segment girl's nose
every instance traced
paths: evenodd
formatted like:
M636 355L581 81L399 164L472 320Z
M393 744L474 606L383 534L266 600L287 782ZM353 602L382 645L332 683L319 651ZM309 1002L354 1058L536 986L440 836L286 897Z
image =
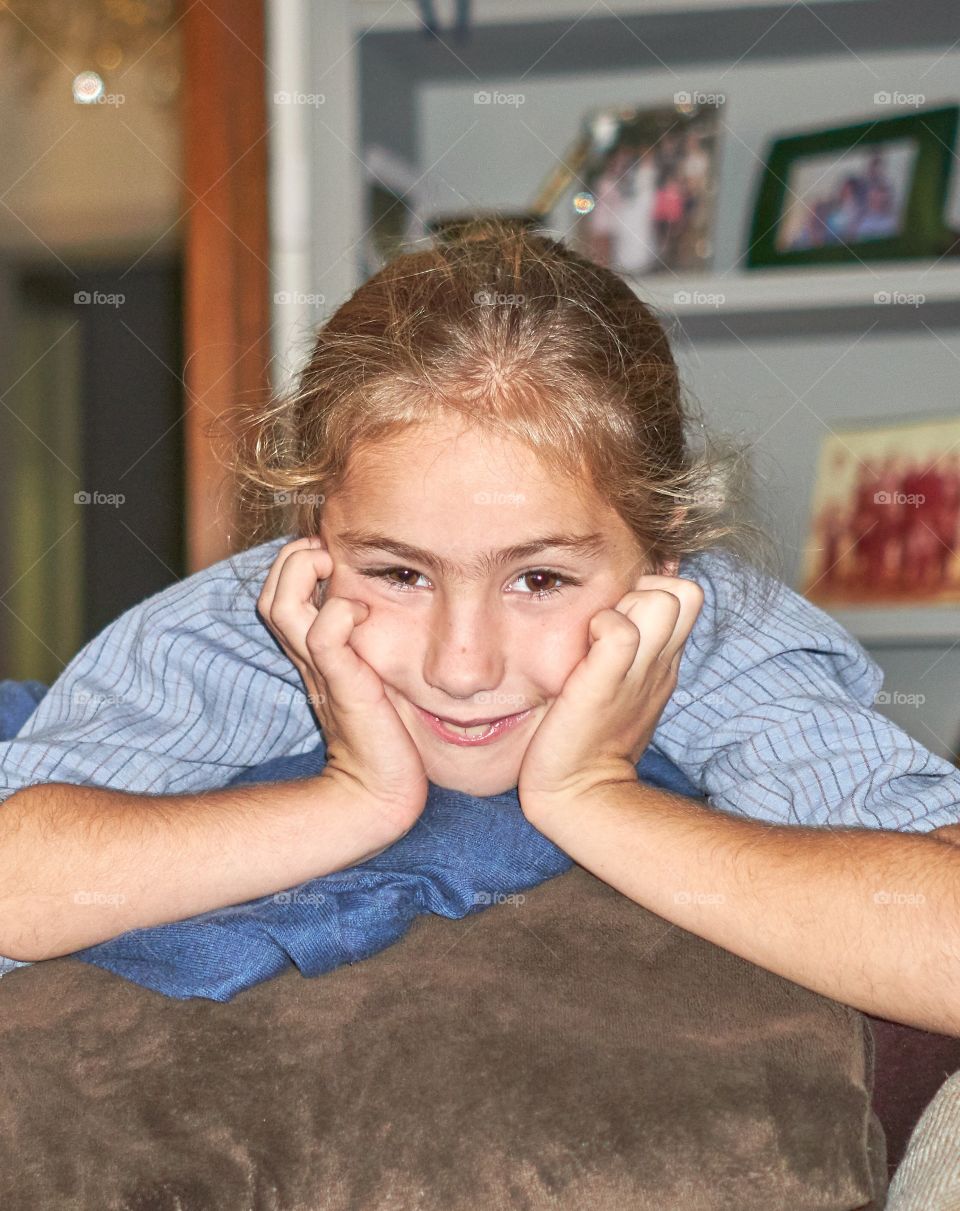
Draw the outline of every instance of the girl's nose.
M501 683L504 663L504 639L501 621L480 604L461 603L443 607L431 618L424 672L425 679L437 689L453 698L470 698Z

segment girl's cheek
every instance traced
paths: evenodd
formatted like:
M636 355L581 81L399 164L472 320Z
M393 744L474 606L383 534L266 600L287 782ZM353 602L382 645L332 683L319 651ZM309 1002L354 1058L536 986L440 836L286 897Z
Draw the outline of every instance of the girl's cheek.
M416 638L411 633L410 620L394 612L375 595L367 592L356 591L351 593L354 599L364 601L369 607L367 618L353 630L350 642L355 651L382 676L394 681L398 663L402 660L404 668L408 668L416 648Z
M394 608L375 587L370 588L360 576L344 577L335 588L336 574L329 581L328 591L366 602L370 611L365 621L355 628L350 639L351 646L387 683L402 685L425 654L408 611L400 607ZM519 680L552 698L559 694L567 677L589 650L589 615L581 619L530 620L526 625L520 625L509 646L506 662L511 684Z
M589 649L589 617L582 620L578 619L572 620L561 626L548 628L541 633L537 647L544 666L556 671L564 679L587 653Z
M549 665L542 665L539 672L538 681L550 699L559 696L567 679L582 657L576 656L563 659L559 658L551 661Z

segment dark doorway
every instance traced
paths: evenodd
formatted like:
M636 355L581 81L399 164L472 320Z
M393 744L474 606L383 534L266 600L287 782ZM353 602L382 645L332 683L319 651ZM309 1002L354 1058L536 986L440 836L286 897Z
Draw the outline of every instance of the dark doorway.
M5 553L0 599L5 607L0 623L5 634L0 675L52 681L85 643L124 611L185 575L183 460L182 263L179 254L141 261L139 265L100 262L77 271L21 268L13 308L15 364L10 368L3 425L7 450L3 504L13 549Z

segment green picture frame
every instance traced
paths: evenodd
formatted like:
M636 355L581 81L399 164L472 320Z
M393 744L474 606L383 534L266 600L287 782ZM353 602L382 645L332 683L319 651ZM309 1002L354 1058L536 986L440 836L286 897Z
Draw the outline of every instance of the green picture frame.
M958 237L943 220L951 171L960 105L952 105L779 138L770 144L757 191L745 259L746 269L938 257L951 249ZM882 166L886 159L894 169L877 179L867 175L868 161ZM869 204L872 223L863 219Z

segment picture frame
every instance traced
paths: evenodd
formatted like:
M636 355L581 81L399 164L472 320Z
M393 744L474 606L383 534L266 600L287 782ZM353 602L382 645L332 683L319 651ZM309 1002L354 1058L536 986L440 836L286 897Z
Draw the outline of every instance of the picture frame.
M800 587L803 595L835 616L858 637L875 641L925 642L960 636L960 416L834 428L822 438L811 500Z
M580 131L559 168L553 167L532 206L555 236L566 240L572 248L629 280L686 272L707 272L712 265L723 94L677 94L672 102L650 107L611 106L593 109L583 116Z
M770 144L757 190L745 258L746 269L844 263L940 256L954 249L957 236L943 220L949 190L960 105L951 105L780 137Z

